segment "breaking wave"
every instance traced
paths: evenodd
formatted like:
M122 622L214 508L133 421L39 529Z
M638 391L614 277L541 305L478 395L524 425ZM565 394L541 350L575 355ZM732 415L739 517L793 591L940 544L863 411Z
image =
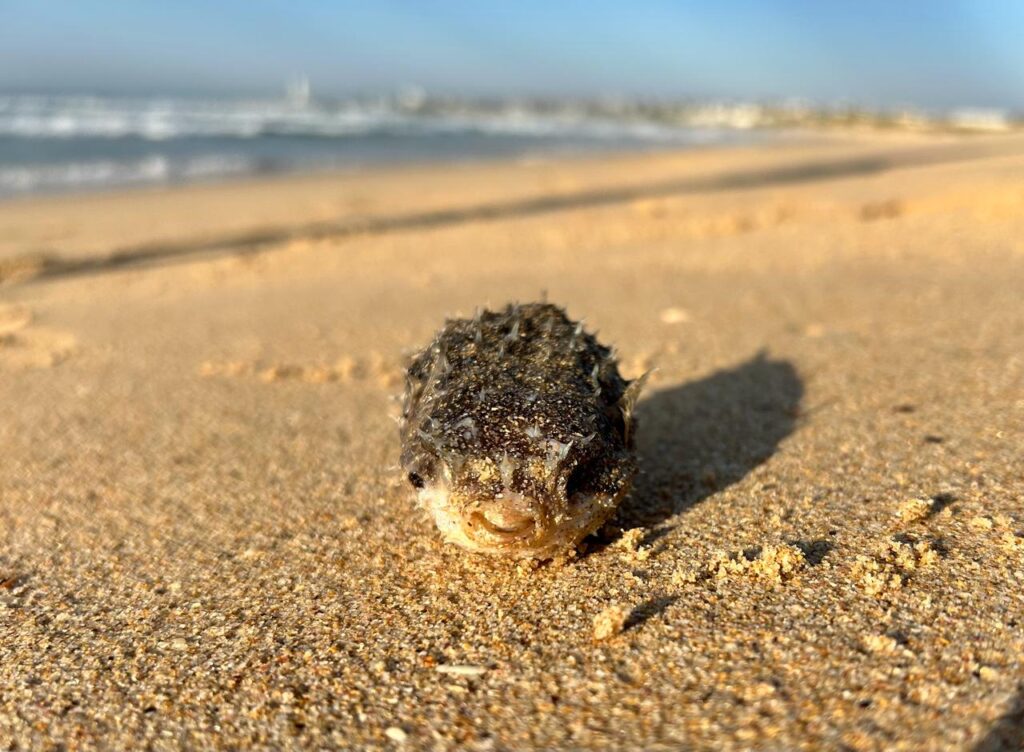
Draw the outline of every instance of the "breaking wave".
M734 129L660 123L633 117L619 117L572 106L547 108L518 103L501 103L480 107L385 98L364 101L214 100L77 96L0 96L0 195L7 195L201 180L271 171L314 170L401 160L540 155L557 152L618 148L654 148L661 145L696 145L738 138Z
M100 160L38 165L0 166L0 195L31 193L43 193L68 190L195 181L212 178L251 174L258 171L252 162L243 158L219 157L207 157L175 161L163 156L153 156L137 160L123 161Z

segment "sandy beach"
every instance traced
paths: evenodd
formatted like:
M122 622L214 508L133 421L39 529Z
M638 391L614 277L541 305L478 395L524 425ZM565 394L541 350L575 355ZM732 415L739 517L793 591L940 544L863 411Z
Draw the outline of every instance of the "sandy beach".
M0 745L5 749L701 749L1024 750L1024 138L862 135L666 153L408 167L108 194L18 199L0 205ZM626 378L657 368L638 409L641 476L613 522L571 558L536 566L476 557L444 544L398 470L397 416L405 361L450 316L545 295L617 346Z

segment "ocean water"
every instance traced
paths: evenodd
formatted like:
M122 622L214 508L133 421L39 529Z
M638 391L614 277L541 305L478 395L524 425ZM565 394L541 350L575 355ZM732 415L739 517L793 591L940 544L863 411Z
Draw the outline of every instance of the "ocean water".
M743 129L670 124L567 106L554 108L511 103L470 106L390 99L320 102L305 97L258 100L229 99L219 100L69 96L0 96L0 198L22 195L205 181L267 173L357 168L383 163L511 157L539 157L562 154L635 149L681 148L749 140L755 135Z

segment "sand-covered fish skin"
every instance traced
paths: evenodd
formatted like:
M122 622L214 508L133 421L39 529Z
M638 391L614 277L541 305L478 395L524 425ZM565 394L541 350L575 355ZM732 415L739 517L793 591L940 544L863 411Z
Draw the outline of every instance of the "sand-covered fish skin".
M569 550L608 519L628 491L635 472L633 409L643 380L630 383L621 377L613 353L553 304L510 305L498 312L484 311L471 319L449 320L426 349L409 366L402 424L402 465L422 504L430 511L446 539L472 551L546 559Z

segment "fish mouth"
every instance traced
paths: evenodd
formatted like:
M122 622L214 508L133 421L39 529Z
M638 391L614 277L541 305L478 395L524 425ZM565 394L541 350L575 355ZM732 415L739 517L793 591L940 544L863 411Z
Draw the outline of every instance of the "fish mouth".
M506 544L534 538L542 527L539 506L524 499L516 500L494 500L482 503L465 517L467 536L471 538L482 538L489 543Z
M538 524L532 517L510 518L506 516L502 516L495 519L495 515L490 515L486 512L473 512L470 517L471 526L478 526L484 530L490 535L498 538L511 540L532 536Z
M597 494L574 494L568 515L555 502L532 499L505 491L500 497L467 501L453 496L447 486L428 485L417 492L420 502L432 515L438 528L447 541L473 552L524 559L546 560L570 550L584 537L598 528L607 520L628 490L627 483L613 495Z

